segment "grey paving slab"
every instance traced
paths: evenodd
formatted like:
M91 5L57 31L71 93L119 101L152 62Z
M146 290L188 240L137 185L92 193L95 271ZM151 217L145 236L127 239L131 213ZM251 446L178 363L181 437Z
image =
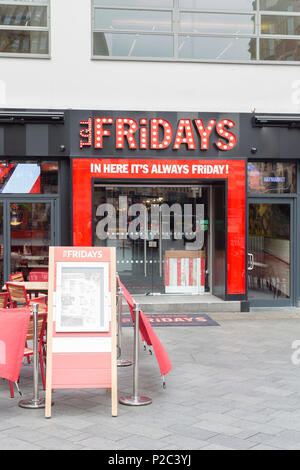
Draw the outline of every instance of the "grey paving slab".
M110 395L104 390L89 390L55 391L54 396L53 418L45 421L42 410L36 411L23 410L17 406L20 397L10 400L8 383L0 379L0 449L63 449L77 450L100 449L114 450L123 449L168 449L172 450L185 449L213 450L222 449L300 449L300 366L293 365L291 360L293 340L300 339L300 316L277 314L255 312L255 315L215 315L220 327L200 327L160 328L155 331L168 351L173 365L173 371L166 377L167 389L163 391L159 370L155 358L141 348L140 383L140 392L153 398L152 406L137 408L119 406L119 417L111 418ZM132 393L132 369L119 369L119 395ZM32 366L23 366L20 384L25 397L32 395ZM132 329L126 327L123 334L123 357L132 358L133 335Z
M274 447L262 444L259 444L255 446L250 449L250 450L254 451L253 450L261 451L263 450L265 451L269 451L267 450L272 451L279 450L279 448Z
M253 440L242 439L237 437L228 436L221 434L219 434L215 436L208 439L207 443L210 444L219 445L237 450L247 450L255 446L257 443L254 442L255 437L254 435Z

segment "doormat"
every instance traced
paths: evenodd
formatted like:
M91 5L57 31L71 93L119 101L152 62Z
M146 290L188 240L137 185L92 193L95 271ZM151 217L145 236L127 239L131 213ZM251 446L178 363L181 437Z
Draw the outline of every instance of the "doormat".
M148 319L152 326L156 327L171 326L177 326L175 327L184 326L182 327L191 326L220 326L218 323L211 319L208 315L204 314L146 314L147 319ZM131 315L125 313L122 317L122 326L127 327L133 326Z

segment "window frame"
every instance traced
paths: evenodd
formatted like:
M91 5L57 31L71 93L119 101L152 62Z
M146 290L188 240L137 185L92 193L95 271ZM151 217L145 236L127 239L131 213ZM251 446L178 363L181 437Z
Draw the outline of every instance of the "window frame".
M0 0L0 5L17 6L42 6L47 8L47 27L27 26L22 26L0 25L0 30L19 31L23 31L48 32L48 54L24 53L0 52L0 58L13 58L46 59L51 59L51 0L46 4L42 2L33 2L18 0L14 1L8 0Z
M300 61L260 60L260 39L273 39L282 40L287 39L300 41L300 35L270 35L261 33L261 20L262 16L287 16L289 17L300 16L300 12L290 12L266 11L260 9L260 0L256 0L256 10L250 11L226 10L191 9L179 7L179 0L173 0L173 8L169 7L162 8L125 6L114 5L113 0L111 0L111 4L106 6L95 5L93 0L91 0L91 60L124 61L169 62L204 63L262 65L300 66ZM94 33L101 32L105 34L139 34L144 35L148 34L155 35L173 35L174 53L173 57L160 58L154 57L136 57L114 56L102 56L94 54ZM210 37L243 38L256 39L256 59L252 60L244 60L232 59L228 60L180 58L178 56L179 38L183 36ZM141 30L128 31L124 30L94 29L95 11L97 9L101 10L106 9L153 11L167 11L172 13L172 32L166 32L158 31L152 32L148 32ZM208 33L196 33L190 32L186 33L179 31L180 12L187 13L195 13L228 14L251 15L255 16L255 30L253 34Z

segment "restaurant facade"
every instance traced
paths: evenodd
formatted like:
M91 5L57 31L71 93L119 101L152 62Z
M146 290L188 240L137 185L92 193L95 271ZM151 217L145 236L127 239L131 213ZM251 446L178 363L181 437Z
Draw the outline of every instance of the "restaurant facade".
M298 201L300 186L299 181L300 117L296 115L251 113L167 112L101 110L71 110L1 109L0 114L0 227L1 253L0 276L3 284L11 273L22 271L25 279L47 277L48 245L115 246L117 250L117 270L122 281L133 294L160 295L184 295L188 304L190 296L211 294L226 302L239 300L242 312L254 306L298 306L299 299L300 261L298 251L300 207Z

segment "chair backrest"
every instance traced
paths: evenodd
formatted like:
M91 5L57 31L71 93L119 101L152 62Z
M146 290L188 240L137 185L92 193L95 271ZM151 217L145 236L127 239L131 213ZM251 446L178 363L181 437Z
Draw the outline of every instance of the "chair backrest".
M9 275L9 278L11 282L24 282L24 277L22 272L17 272L19 273L16 273Z
M48 271L31 271L28 276L29 282L48 282Z
M0 308L5 308L7 307L8 299L8 293L0 293Z
M47 313L48 309L47 303L47 299L46 297L44 301L41 301L37 302L39 307L38 312L41 313ZM35 299L34 298L31 302L32 303L30 304L35 303Z
M11 306L15 303L20 304L27 306L29 302L29 301L26 290L24 286L11 283L6 283L7 290Z
M38 334L39 344L42 342L44 335L46 327L47 321L47 314L45 313L39 313L38 318ZM26 340L26 341L30 341L34 339L34 327L33 318L31 318L29 324Z

